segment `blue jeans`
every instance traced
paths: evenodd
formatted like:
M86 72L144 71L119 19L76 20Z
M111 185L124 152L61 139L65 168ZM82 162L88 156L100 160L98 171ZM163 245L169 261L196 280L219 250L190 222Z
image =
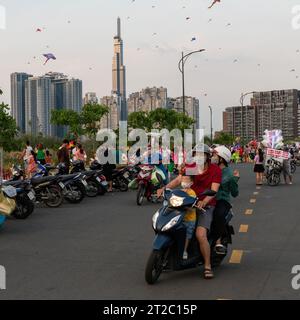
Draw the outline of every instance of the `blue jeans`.
M184 222L184 224L187 230L187 239L190 240L191 240L194 234L194 233L196 226L196 222L194 221L188 221Z

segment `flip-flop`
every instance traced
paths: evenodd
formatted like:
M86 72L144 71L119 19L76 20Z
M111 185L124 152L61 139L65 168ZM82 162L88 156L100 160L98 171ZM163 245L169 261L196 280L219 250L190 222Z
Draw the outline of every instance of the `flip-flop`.
M212 270L207 268L205 268L204 273L204 278L207 280L213 279L214 278L214 274Z

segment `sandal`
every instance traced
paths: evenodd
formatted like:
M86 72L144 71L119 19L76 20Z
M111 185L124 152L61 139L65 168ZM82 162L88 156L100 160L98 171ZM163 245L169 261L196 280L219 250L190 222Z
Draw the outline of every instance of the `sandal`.
M214 278L214 274L212 270L207 268L205 268L204 273L204 278L207 280L213 279Z

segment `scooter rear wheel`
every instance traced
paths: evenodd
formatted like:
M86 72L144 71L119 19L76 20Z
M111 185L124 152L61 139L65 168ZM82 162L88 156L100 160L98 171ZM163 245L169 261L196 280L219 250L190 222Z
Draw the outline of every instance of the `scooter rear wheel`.
M155 284L159 278L163 270L164 266L164 251L153 250L151 253L146 266L145 275L145 279L148 284L151 285Z
M280 173L272 172L268 178L267 179L268 185L271 186L278 186L280 183Z

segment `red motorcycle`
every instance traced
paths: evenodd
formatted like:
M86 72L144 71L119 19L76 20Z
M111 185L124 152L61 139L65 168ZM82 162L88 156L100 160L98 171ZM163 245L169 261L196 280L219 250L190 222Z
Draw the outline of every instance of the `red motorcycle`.
M163 179L160 174L156 172L156 168L155 166L147 165L141 165L140 167L140 171L137 177L137 183L138 187L137 196L137 205L141 206L143 202L144 198L145 198L150 202L157 202L158 199L156 195L156 192L160 187L163 183Z

